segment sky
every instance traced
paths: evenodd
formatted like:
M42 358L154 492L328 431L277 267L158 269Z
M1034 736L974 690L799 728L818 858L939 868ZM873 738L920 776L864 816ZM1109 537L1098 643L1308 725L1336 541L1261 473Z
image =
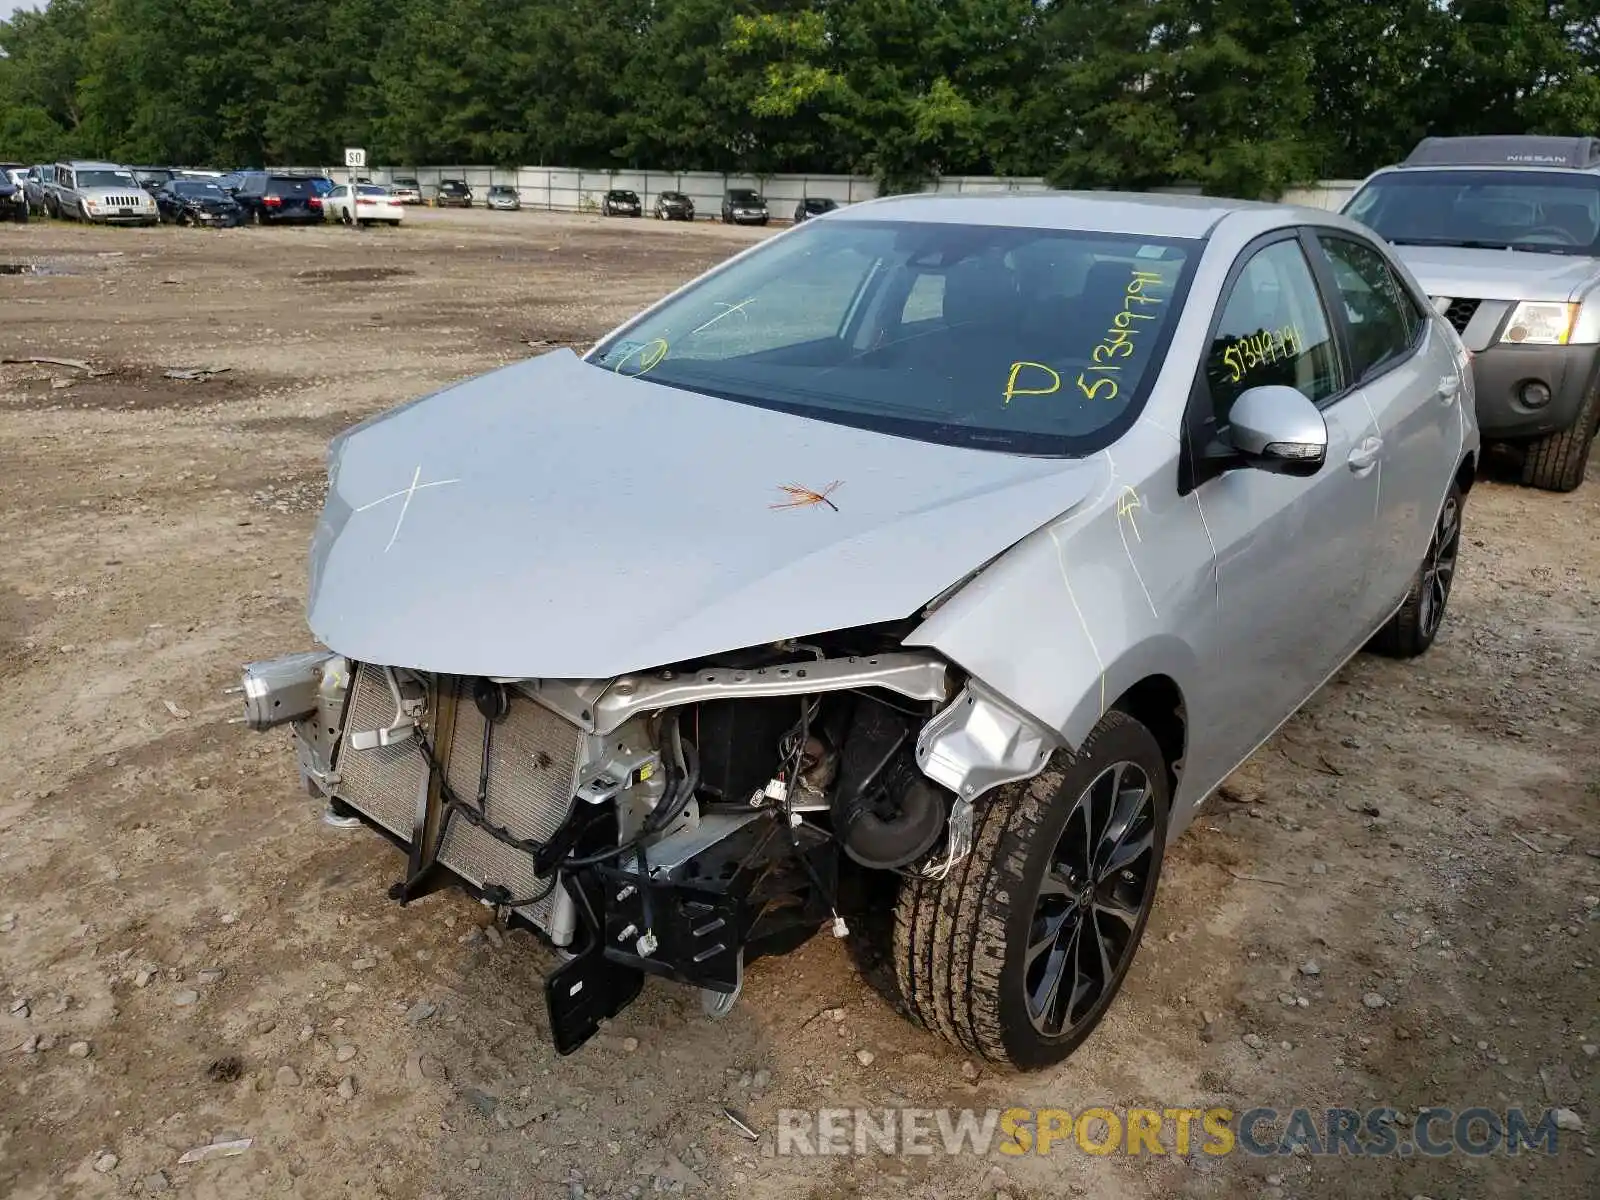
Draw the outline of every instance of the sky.
M37 8L42 7L42 0L0 0L0 20L8 19L14 11L20 8Z

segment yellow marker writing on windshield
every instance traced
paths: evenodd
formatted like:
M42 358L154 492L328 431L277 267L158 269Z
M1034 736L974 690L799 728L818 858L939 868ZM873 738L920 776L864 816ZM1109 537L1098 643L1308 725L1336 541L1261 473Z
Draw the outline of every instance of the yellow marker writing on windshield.
M1004 403L1008 405L1012 397L1020 395L1047 395L1060 390L1061 382L1059 374L1053 369L1045 364L1028 361L1019 361L1011 364L1004 396ZM1050 378L1050 386L1041 388L1017 387L1018 378L1023 369L1030 367L1047 374Z
M620 360L614 369L615 373L623 373L622 367L637 354L640 362L639 370L631 373L634 377L646 373L666 357L669 349L669 343L664 338L657 338L631 351Z

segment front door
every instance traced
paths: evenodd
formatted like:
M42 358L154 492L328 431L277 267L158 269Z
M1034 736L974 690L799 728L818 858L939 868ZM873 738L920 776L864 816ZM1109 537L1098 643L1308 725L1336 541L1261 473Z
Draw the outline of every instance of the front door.
M1192 397L1187 433L1196 452L1227 429L1231 405L1249 388L1271 384L1293 386L1319 407L1328 427L1327 459L1316 476L1297 478L1240 466L1208 478L1201 464L1196 495L1214 549L1218 606L1205 703L1194 706L1210 729L1191 738L1198 760L1188 767L1206 781L1219 778L1257 746L1360 645L1365 634L1357 614L1365 585L1378 496L1376 427L1364 397L1348 385L1348 373L1301 242L1292 230L1245 249L1223 294L1208 353Z

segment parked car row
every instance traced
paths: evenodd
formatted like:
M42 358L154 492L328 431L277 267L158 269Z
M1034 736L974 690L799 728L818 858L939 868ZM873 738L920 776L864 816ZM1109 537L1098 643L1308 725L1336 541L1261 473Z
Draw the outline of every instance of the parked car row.
M330 215L324 203L339 185L325 176L296 171L240 170L229 172L157 166L75 161L41 165L0 164L0 171L16 172L21 199L8 201L23 221L31 214L104 223L154 224L159 221L207 225L313 223L328 219L344 219L348 203ZM395 176L387 188L359 175L351 183L363 189L354 206L364 211L351 219L368 220L364 209L382 200L384 215L369 218L398 224L388 209L427 203L416 177ZM767 225L773 216L765 198L753 188L730 188L723 195L718 215L724 224ZM694 201L681 190L663 190L648 211L658 220L695 220ZM613 188L603 194L599 206L602 216L643 217L647 206L636 191ZM479 198L465 179L442 179L435 190L433 206L471 208ZM483 208L516 212L523 206L516 186L493 183L482 196ZM841 208L832 198L808 197L796 203L792 219L796 224ZM8 199L0 196L0 220L7 216Z
M0 220L10 219L20 223L26 222L29 216L24 187L25 165L16 163L0 163Z
M771 218L771 211L764 197L754 189L734 188L724 192L719 211L721 223L767 225ZM661 220L694 220L695 208L691 198L677 189L660 192L652 209L653 216ZM626 189L612 189L605 193L600 203L600 211L603 216L639 217L643 215L644 207L637 193ZM792 217L795 224L839 209L841 205L834 199L822 197L807 197L797 203Z

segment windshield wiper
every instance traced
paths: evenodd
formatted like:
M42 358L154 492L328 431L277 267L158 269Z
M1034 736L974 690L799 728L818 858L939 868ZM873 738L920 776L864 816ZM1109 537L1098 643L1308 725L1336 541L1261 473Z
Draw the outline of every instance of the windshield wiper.
M1498 250L1508 250L1514 248L1509 243L1472 240L1405 238L1390 238L1391 244L1430 247L1467 248Z

